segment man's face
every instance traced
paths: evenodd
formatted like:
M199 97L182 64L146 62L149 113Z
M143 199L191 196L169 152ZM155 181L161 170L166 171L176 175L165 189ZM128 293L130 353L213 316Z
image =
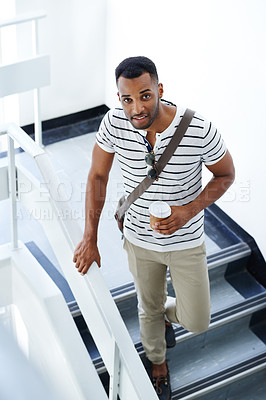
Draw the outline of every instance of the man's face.
M157 84L151 77L149 73L143 73L140 77L129 79L122 77L118 78L118 96L124 111L127 117L133 126L135 128L139 130L147 130L153 123L156 119L159 113L160 98L163 96L163 89L162 84Z

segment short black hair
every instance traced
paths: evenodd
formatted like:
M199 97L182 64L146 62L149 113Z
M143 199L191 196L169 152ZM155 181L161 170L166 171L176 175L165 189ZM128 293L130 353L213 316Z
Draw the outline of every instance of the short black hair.
M116 83L117 83L120 76L129 79L137 78L146 72L150 74L151 78L154 79L158 84L158 76L156 67L153 61L146 57L142 56L135 57L130 57L123 60L117 67L115 71Z

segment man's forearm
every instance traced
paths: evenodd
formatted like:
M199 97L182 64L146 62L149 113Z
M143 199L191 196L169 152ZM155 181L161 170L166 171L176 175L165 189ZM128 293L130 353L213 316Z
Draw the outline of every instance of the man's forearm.
M99 178L92 178L89 174L86 191L85 208L85 219L84 240L95 240L97 243L97 238L98 226L101 213L105 202L106 192L106 186L107 182L103 179L98 177Z
M197 215L201 211L212 204L220 198L224 194L234 181L235 175L235 170L232 158L229 152L227 151L224 157L217 163L213 165L207 166L207 167L213 175L212 179L208 183L198 197L191 203L189 205L191 209L193 216Z
M74 252L73 262L74 262L77 269L81 274L86 274L93 262L95 261L100 268L101 264L101 259L97 244L98 224L105 201L107 184L110 170L113 162L114 154L105 152L95 143L92 154L92 162L87 182L85 204L85 227L82 241L78 244Z
M209 183L208 183L200 194L190 205L193 211L192 212L195 216L201 211L212 204L220 198L224 194L234 181L234 175L231 176L225 176L213 177Z

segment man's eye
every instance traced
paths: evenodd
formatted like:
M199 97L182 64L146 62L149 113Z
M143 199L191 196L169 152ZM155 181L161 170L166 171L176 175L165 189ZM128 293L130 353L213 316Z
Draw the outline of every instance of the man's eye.
M143 97L144 100L150 99L151 97L151 95L149 94L144 94Z
M126 103L130 103L131 101L131 99L129 98L125 98L124 101Z

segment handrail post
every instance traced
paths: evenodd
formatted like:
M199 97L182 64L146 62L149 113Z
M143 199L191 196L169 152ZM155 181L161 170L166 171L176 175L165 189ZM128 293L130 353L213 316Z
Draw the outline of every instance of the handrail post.
M8 134L8 169L9 183L9 187L11 206L11 241L12 249L14 249L18 248L18 243L17 220L17 212L16 189L16 175L15 158L14 141Z
M113 336L113 369L110 373L109 394L109 399L112 400L117 400L119 384L120 376L120 353L115 339Z
M37 144L41 147L43 146L42 139L42 130L41 117L40 96L40 90L41 89L37 88L33 90L34 100L34 124L35 140ZM32 21L32 37L33 55L36 56L39 54L39 47L38 26L38 20L36 19Z

